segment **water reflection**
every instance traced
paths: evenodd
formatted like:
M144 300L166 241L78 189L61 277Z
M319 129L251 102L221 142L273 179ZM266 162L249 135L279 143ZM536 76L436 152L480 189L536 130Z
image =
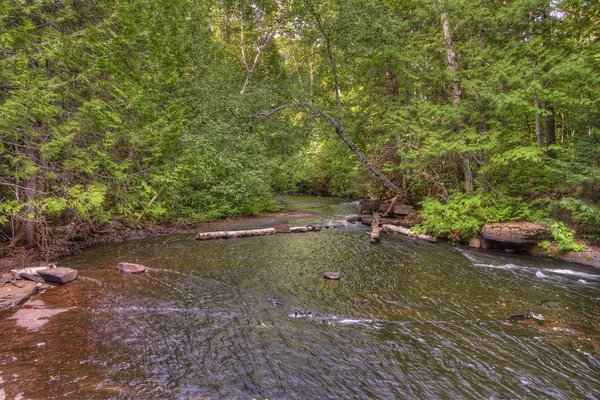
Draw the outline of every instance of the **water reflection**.
M29 397L112 398L306 398L596 398L600 387L597 364L598 352L599 272L591 268L503 253L490 253L416 241L395 235L385 237L379 245L370 245L365 227L352 225L321 232L198 242L190 235L177 235L98 246L62 262L63 266L78 268L85 279L71 289L70 297L75 305L30 335L2 320L0 324L7 337L0 346L3 386L8 394L24 393ZM114 269L119 260L147 264L149 272L136 276L120 276ZM545 316L543 321L507 322L508 316L531 312ZM323 280L324 271L339 271L343 277L338 281ZM20 376L8 382L12 373Z

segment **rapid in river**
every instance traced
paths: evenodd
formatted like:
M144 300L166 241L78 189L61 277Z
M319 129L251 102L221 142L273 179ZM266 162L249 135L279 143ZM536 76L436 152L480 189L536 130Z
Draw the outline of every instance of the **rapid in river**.
M50 290L30 300L30 310L41 310L39 315L18 314L22 307L3 312L0 322L0 394L7 398L132 399L342 399L433 399L440 398L493 399L572 399L600 397L600 318L600 271L592 268L500 252L486 252L443 243L432 244L396 235L385 235L377 246L369 243L368 228L356 223L316 232L197 242L192 234L164 236L95 246L58 263L79 270L79 280ZM355 202L320 208L318 200L312 200L320 215L302 222L339 220L354 210ZM123 276L114 268L121 260L147 265L147 273ZM339 282L322 279L326 271L341 272ZM531 313L536 318L509 317Z

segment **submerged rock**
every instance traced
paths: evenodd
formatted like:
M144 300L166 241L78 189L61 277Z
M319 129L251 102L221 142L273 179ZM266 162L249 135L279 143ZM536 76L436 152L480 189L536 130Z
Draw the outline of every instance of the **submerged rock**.
M37 283L30 281L19 281L17 282L7 283L0 287L0 309L12 307L24 302L37 291Z
M52 268L38 271L38 273L44 280L48 282L59 283L66 283L74 280L77 278L78 272L77 270L70 268L58 267L60 268Z
M526 314L514 314L509 317L508 320L511 321L533 320L538 321L545 321L545 318L540 314L537 315L530 312Z
M51 317L69 310L69 308L47 309L37 309L33 308L29 309L20 309L8 319L16 319L16 325L25 328L30 331L35 331L47 323Z
M124 273L141 273L146 271L146 267L144 266L145 265L122 262L118 264L117 269Z

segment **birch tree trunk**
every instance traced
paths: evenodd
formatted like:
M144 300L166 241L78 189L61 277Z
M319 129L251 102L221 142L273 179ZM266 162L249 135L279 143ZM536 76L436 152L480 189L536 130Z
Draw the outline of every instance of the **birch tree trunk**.
M444 45L446 49L446 64L451 73L453 79L452 86L452 100L455 107L459 106L462 98L463 92L460 86L457 74L458 70L458 65L456 59L456 55L453 46L450 23L446 13L442 11L441 18L444 41ZM461 156L462 164L462 171L464 178L465 191L470 194L474 189L474 176L473 169L471 165L471 157L468 153ZM461 135L463 130L461 121L455 130ZM437 2L435 0L433 4L437 6Z

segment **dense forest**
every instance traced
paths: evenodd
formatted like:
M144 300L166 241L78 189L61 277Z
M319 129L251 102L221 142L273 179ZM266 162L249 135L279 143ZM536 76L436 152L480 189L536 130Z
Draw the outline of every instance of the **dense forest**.
M548 225L561 249L578 248L572 234L598 242L600 235L600 3L590 0L332 0L167 0L3 0L0 11L0 221L5 246L26 246L44 253L65 228L97 230L114 222L136 225L168 223L187 224L238 214L253 214L277 208L276 193L297 192L334 196L388 198L397 195L421 208L420 230L454 240L473 238L484 222L527 220Z

